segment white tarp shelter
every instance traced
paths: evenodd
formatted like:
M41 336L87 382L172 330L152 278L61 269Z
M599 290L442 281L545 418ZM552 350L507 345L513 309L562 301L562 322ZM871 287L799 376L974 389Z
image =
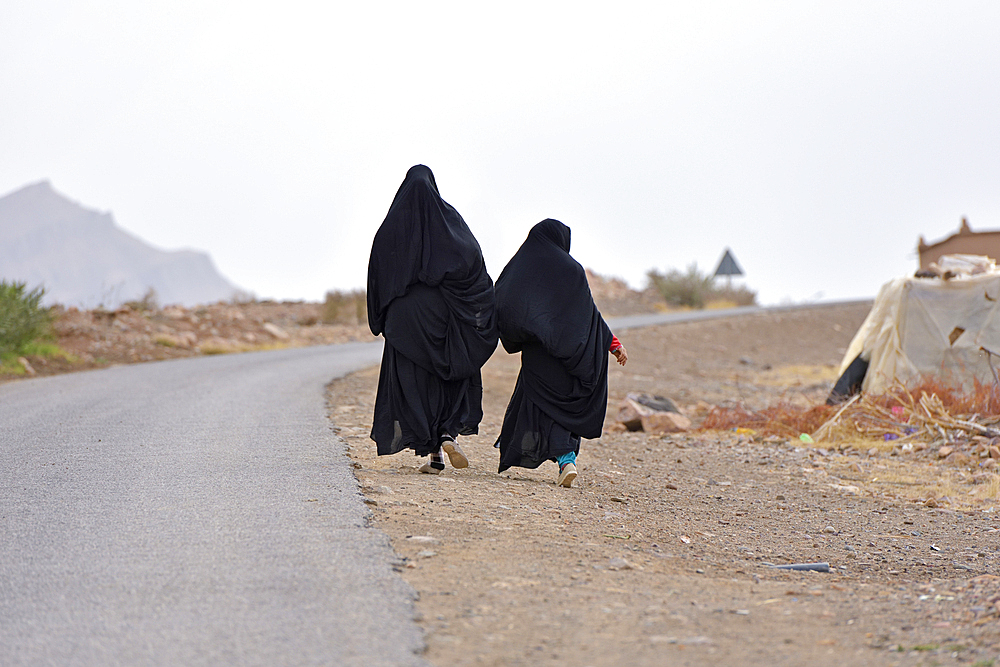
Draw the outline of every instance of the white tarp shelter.
M840 369L841 375L858 355L869 364L861 389L867 393L880 393L899 383L906 385L919 380L923 376L934 376L969 387L974 378L983 383L993 383L995 378L991 365L1000 372L1000 356L991 358L982 348L1000 354L1000 271L995 270L993 260L978 258L986 262L973 262L980 272L970 275L977 268L957 272L957 276L947 280L940 278L897 278L882 286L869 314L852 341Z

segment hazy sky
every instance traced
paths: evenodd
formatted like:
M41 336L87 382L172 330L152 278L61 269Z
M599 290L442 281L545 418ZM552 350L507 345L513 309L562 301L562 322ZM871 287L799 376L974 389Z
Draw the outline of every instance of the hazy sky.
M112 212L119 225L159 247L207 250L223 274L260 297L320 300L327 289L363 287L372 238L409 166L423 162L434 170L442 195L462 213L481 243L494 279L536 221L555 216L573 228L573 255L586 266L642 287L648 269L684 268L693 263L710 272L729 245L763 303L873 296L882 282L915 269L917 236L936 241L956 230L964 214L974 229L1000 229L1000 3L992 2L580 2L297 2L5 0L0 15L0 195L41 179L86 207Z

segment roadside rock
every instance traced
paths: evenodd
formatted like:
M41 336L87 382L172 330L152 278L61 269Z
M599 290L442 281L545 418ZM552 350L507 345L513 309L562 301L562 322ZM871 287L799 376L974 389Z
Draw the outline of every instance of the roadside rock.
M265 322L262 328L278 340L287 340L290 338L289 334L279 327L269 322Z
M681 414L674 402L666 397L635 393L629 393L620 405L617 417L617 421L622 424L630 431L640 431L659 434L685 431L691 428L692 424L690 419Z

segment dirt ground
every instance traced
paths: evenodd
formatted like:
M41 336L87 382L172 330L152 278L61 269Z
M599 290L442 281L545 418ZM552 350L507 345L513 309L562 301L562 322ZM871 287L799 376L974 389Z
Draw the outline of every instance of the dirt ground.
M925 665L995 665L1000 661L1000 540L995 475L977 472L975 459L941 461L930 453L905 454L891 443L857 447L729 431L656 435L618 430L613 419L624 396L633 390L672 397L697 424L709 406L741 403L756 409L782 401L809 407L825 400L847 346L869 306L853 305L618 331L629 352L629 365L611 369L609 411L604 437L582 443L578 480L571 489L556 487L556 464L496 473L498 454L493 446L518 370L518 358L499 351L484 368L485 416L479 436L460 439L471 467L431 476L416 472L423 460L404 454L378 459L368 436L378 370L371 368L330 384L330 414L347 446L374 525L388 534L399 557L398 570L419 594L417 619L426 632L426 658L435 665ZM831 572L797 572L771 568L771 564L829 562Z

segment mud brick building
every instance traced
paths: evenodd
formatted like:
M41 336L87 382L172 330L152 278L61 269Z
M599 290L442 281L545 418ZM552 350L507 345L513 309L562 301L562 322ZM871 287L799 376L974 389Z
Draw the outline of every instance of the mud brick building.
M996 260L1000 261L1000 230L975 232L970 228L967 219L963 217L958 231L950 236L938 242L928 245L921 234L918 241L919 267L926 270L932 262L937 262L942 255L960 254L985 255Z

